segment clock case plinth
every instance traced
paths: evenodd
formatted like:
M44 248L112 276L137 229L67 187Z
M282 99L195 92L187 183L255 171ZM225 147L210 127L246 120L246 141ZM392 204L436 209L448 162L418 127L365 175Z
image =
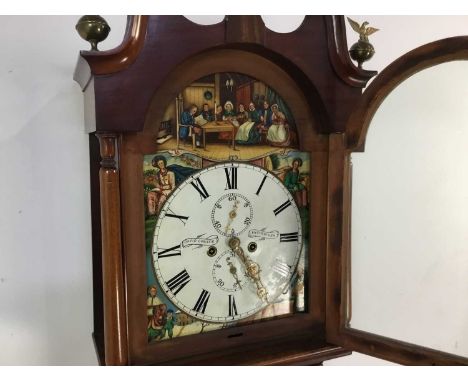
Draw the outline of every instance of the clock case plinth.
M129 16L123 44L109 52L81 51L74 76L84 92L86 129L89 134L93 244L94 316L94 340L101 364L112 365L140 364L164 364L315 365L331 358L349 354L351 349L403 363L449 362L446 356L347 328L351 175L349 156L352 151L362 150L366 129L366 106L376 101L371 95L363 98L362 89L376 73L356 67L349 58L343 16L306 16L301 26L291 33L277 33L266 28L260 16L227 16L218 24L206 26L198 25L181 16ZM157 152L157 146L153 126L162 120L163 109L188 84L205 75L223 71L240 72L258 79L278 89L291 107L298 126L299 150L310 152L312 179L310 183L311 212L309 262L308 313L151 344L147 343L146 328L144 239L141 168L143 155ZM377 95L385 85L381 83L373 92Z

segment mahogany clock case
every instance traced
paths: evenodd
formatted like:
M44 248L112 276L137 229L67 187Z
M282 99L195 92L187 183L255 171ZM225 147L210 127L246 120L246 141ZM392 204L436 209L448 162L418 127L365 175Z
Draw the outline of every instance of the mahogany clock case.
M347 352L325 342L325 275L328 138L320 133L343 130L345 121L351 109L351 100L360 95L360 88L374 73L354 68L346 54L345 59L339 56L345 47L343 19L331 17L307 17L302 26L293 33L284 35L269 31L258 16L245 17L229 16L222 23L210 26L199 26L179 16L130 17L127 35L123 45L112 52L83 52L75 77L85 85L85 99L91 99L89 131L101 137L101 154L108 169L101 169L101 188L98 190L99 154L95 136L90 135L93 195L93 233L95 260L95 337L102 362L139 364L160 363L276 363L317 363L325 356ZM278 90L290 107L298 126L299 150L309 152L314 182L310 182L310 233L311 241L309 258L308 313L276 320L149 345L145 328L145 259L135 254L145 254L142 194L142 156L158 151L153 127L161 122L164 109L184 87L201 77L215 72L238 72L255 78ZM110 176L120 190L104 195L102 175ZM121 231L122 249L113 236L104 239L108 229ZM79 68L83 60L87 61L93 76L83 78ZM113 210L122 217L106 215L114 202L121 208ZM107 273L105 268L114 266L123 258L122 265ZM104 274L102 303L98 291ZM106 264L106 252L109 259L114 256L114 263ZM103 270L100 263L102 232L102 242ZM259 345L264 349L261 355L255 350ZM183 35L183 44L174 44ZM314 356L315 348L321 351ZM226 356L232 353L230 362ZM339 70L341 78L334 73ZM103 142L107 150L103 152Z
M222 23L202 27L180 16L129 16L126 36L121 46L109 52L81 52L75 74L84 91L87 130L90 134L90 148L92 203L95 343L101 364L319 364L324 360L347 354L350 349L404 363L465 363L463 360L365 333L356 333L347 327L347 309L351 182L349 156L351 152L362 148L368 121L383 98L399 80L386 87L383 79L362 97L362 89L375 72L362 70L350 62L345 35L344 18L340 16L308 16L295 32L280 34L268 30L259 16L227 16ZM255 78L278 90L291 109L297 124L299 150L310 153L310 237L306 312L263 322L149 344L146 331L146 276L142 162L144 156L158 152L156 127L162 122L164 109L184 87L201 77L218 72L236 72ZM416 53L394 69L387 69L388 76L409 75L418 68Z

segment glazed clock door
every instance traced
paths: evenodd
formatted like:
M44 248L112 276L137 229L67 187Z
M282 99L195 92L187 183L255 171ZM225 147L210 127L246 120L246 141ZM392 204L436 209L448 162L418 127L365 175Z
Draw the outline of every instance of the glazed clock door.
M352 243L350 247L345 246L343 298L346 302L336 316L340 315L342 334L328 333L343 345L358 351L404 364L468 364L468 306L466 297L468 293L468 247L467 243L468 217L468 157L466 146L468 139L468 65L466 61L452 61L454 57L467 58L466 52L457 52L458 46L467 46L468 38L462 37L435 42L409 53L386 69L364 93L366 102L350 123L360 120L366 126L361 134L365 133L369 125L365 153L351 153L353 165L353 199L349 199L351 182L349 159L343 153L344 184L352 210L352 216L346 211L344 215L345 227L351 225L351 233L345 228L344 235ZM421 63L418 72L410 76L415 70L413 62ZM363 136L355 143L363 148ZM430 62L451 60L434 66ZM383 99L381 106L375 99ZM372 117L363 117L370 111Z

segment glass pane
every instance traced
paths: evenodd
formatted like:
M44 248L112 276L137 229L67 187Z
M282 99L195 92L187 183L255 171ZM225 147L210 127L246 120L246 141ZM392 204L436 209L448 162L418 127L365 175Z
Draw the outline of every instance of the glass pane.
M439 65L416 74L396 88L385 100L377 112L370 126L365 153L353 153L352 252L352 327L396 339L468 357L468 62L458 61Z

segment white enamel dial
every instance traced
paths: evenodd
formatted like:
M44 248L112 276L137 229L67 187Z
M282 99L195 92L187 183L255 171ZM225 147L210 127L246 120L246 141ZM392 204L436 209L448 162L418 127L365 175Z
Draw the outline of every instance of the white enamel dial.
M262 168L244 163L230 162L209 167L188 178L175 189L161 209L154 233L153 260L156 277L169 299L182 311L201 320L220 323L231 322L250 316L276 300L289 284L298 262L302 246L302 232L300 214L291 194L279 179Z

